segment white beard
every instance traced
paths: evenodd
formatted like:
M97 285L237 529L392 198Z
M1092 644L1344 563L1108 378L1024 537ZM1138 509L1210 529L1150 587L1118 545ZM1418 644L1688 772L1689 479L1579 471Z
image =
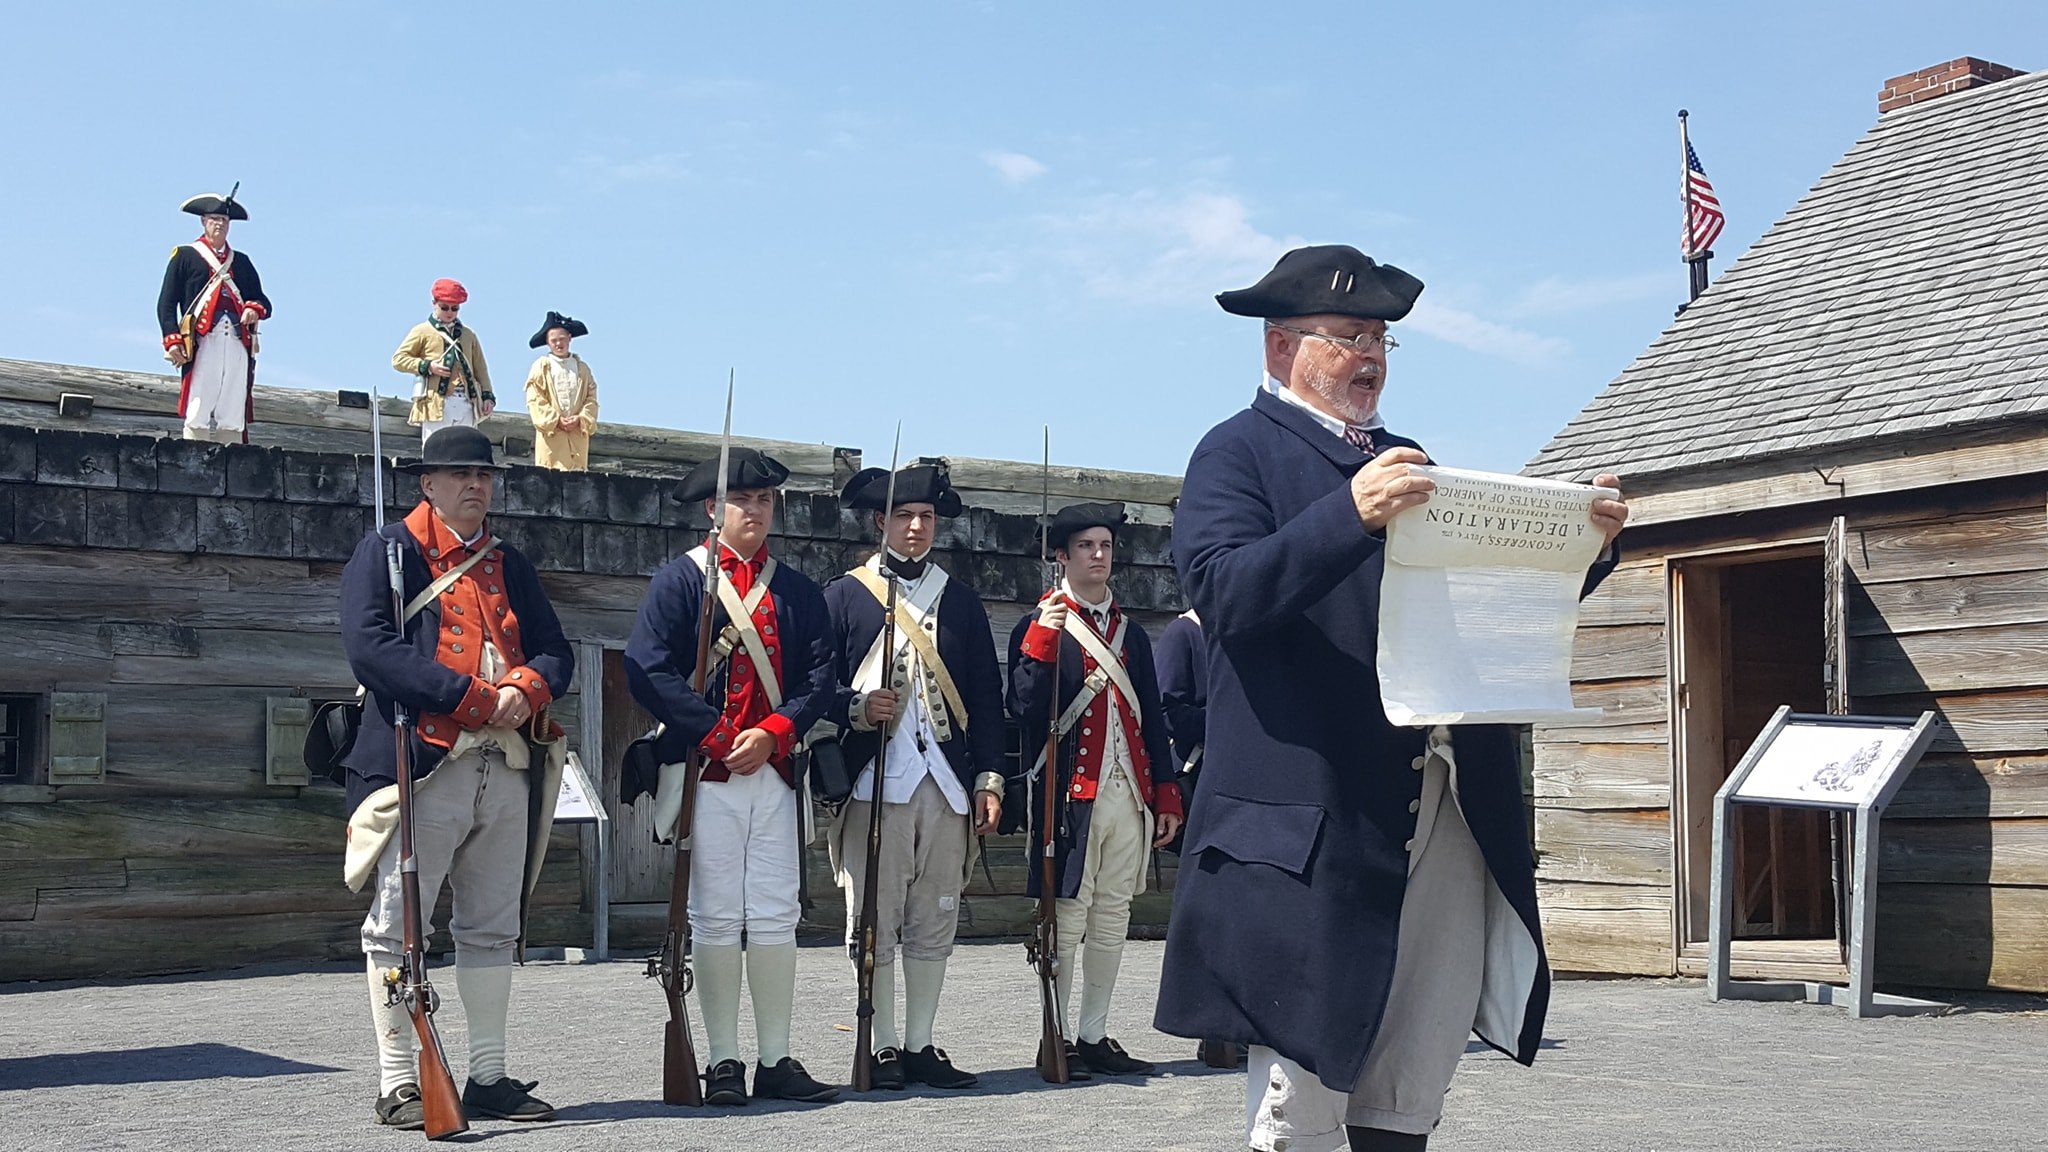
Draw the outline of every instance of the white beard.
M1356 403L1349 398L1348 389L1350 382L1355 376L1339 381L1321 368L1310 366L1307 373L1309 386L1328 403L1334 412L1350 424L1359 425L1369 422L1376 411L1377 397L1363 404Z

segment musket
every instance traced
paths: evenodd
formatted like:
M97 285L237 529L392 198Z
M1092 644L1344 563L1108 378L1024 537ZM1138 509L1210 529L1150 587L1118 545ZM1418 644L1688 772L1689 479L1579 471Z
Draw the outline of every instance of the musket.
M871 776L871 793L861 906L853 946L853 957L857 972L857 1005L856 1046L851 1083L854 1091L868 1092L872 1087L875 952L878 946L878 882L886 756L892 722L882 726ZM883 622L881 673L885 685L892 686L896 644L897 580L889 576ZM902 425L898 421L885 491L882 546L886 556L888 524L892 521ZM887 577L886 561L882 566Z
M387 970L385 977L389 1003L403 1004L412 1019L420 1045L418 1068L426 1139L443 1139L468 1131L459 1096L433 1016L440 1002L427 977L425 915L414 848L414 787L409 752L413 722L404 704L392 699L396 752L396 781L399 803L398 829L403 928L403 967ZM386 540L386 559L394 618L403 637L405 621L402 564L397 540Z
M683 951L688 928L688 901L692 862L695 805L705 758L701 748L692 748L685 758L685 778L677 824L676 847L667 925L662 947L647 963L646 976L657 978L667 998L670 1016L664 1032L663 1099L665 1104L697 1107L703 1103L699 1065L691 1037L685 997L694 982ZM728 393L721 437L714 505L706 547L705 581L698 623L697 646L691 689L701 696L707 689L712 646L711 638L720 569L718 555L728 493L734 377L729 373Z
M1051 685L1047 735L1040 778L1041 796L1037 840L1040 895L1026 954L1038 973L1041 990L1041 1038L1037 1055L1037 1071L1048 1083L1065 1084L1069 1080L1064 1029L1064 1008L1059 999L1057 985L1059 962L1057 945L1056 902L1057 895L1056 836L1059 797L1059 654L1063 641L1054 645L1050 676ZM1049 542L1049 426L1045 427L1042 466L1041 557L1053 589L1059 586Z
M380 530L384 527L385 507L385 497L383 485L383 470L384 464L381 447L381 423L380 396L373 384L370 390L370 414L373 466L373 488L375 504L374 513L376 528Z

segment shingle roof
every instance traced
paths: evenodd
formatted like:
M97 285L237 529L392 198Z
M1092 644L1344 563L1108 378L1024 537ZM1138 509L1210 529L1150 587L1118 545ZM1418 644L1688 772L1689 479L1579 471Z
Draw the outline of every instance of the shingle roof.
M2038 72L1887 113L1799 201L1528 464L1527 474L1582 479L1602 469L1637 476L1715 466L1881 438L2008 420L2048 418L2048 139L2048 72Z

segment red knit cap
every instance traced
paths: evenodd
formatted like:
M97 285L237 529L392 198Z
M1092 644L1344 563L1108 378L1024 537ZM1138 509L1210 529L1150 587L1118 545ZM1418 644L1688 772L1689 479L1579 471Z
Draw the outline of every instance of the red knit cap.
M457 281L446 277L435 281L432 287L432 298L435 302L459 304L466 302L468 295L466 289Z

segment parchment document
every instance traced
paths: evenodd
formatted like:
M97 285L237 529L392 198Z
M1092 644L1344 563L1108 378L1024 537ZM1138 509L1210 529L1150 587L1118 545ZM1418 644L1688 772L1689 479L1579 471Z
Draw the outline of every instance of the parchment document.
M1385 713L1394 724L1413 726L1466 723L1533 723L1597 717L1600 709L1573 707L1569 678L1572 644L1584 576L1605 545L1589 516L1595 498L1619 499L1617 491L1585 485L1420 465L1412 471L1437 482L1427 504L1401 512L1389 525L1379 618L1378 674Z

